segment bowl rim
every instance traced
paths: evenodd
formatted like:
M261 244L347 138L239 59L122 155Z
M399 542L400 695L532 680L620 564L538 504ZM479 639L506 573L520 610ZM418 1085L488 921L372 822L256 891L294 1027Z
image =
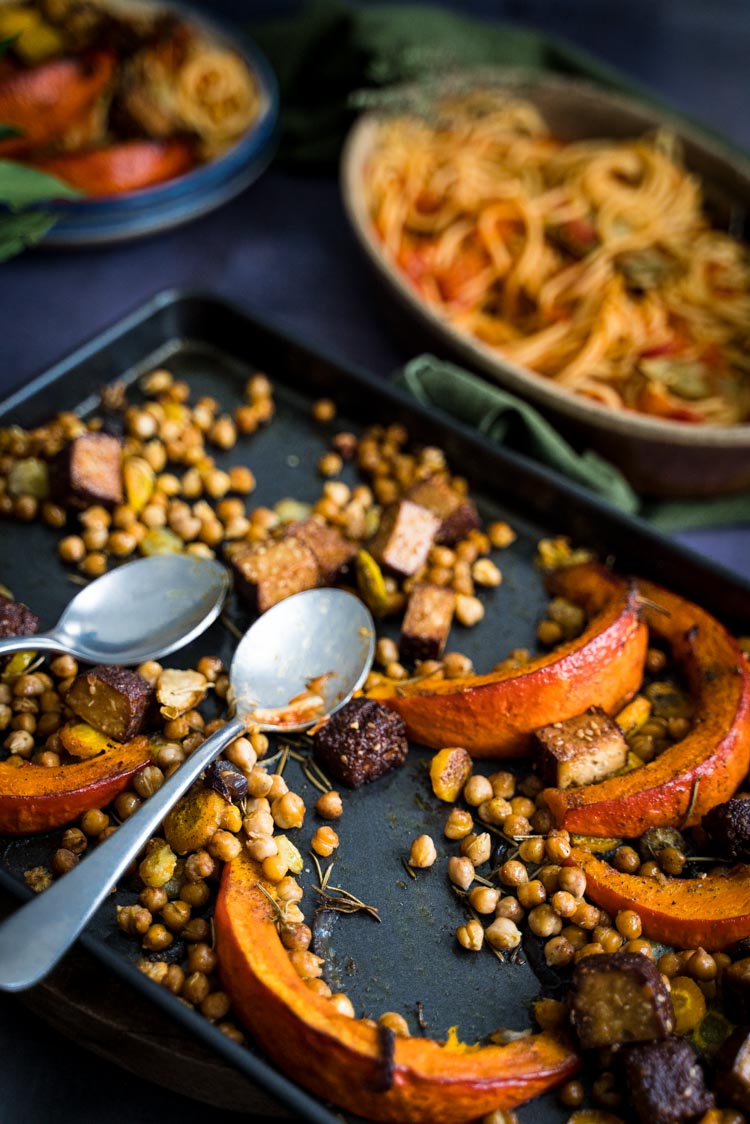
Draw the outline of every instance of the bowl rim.
M412 315L444 342L456 353L514 393L581 424L628 437L681 447L742 447L750 445L750 422L732 426L709 424L694 425L611 408L585 398L534 371L502 357L489 346L467 332L452 325L419 296L402 273L394 265L375 236L366 205L364 186L364 169L375 142L379 124L393 109L367 109L353 124L344 143L339 169L340 189L345 212L358 243L377 272ZM677 134L724 163L730 159L741 175L750 180L750 164L696 127L639 100L581 80L511 68L481 68L472 73L478 82L520 90L536 87L603 99L611 106L651 117L654 125L667 125ZM406 99L413 92L440 88L440 81L404 85L401 89Z

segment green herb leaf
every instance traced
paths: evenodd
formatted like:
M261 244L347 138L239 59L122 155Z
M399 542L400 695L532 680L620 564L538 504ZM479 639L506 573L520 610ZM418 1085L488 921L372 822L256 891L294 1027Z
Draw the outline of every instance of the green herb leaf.
M55 177L35 169L13 161L0 160L0 202L13 209L24 207L35 203L61 199L77 198L82 194Z
M57 217L50 212L40 211L31 211L14 214L0 214L0 262L4 262L40 240L55 223Z
M22 135L22 130L16 128L16 127L8 125L0 125L0 141L12 137Z

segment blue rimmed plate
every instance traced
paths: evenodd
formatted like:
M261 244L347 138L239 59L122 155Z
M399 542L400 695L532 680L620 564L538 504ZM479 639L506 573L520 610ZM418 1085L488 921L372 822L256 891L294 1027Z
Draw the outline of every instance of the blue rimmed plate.
M213 41L230 48L242 57L254 76L260 92L260 111L246 133L221 156L182 175L155 186L114 196L61 201L54 206L60 218L43 240L46 247L70 247L112 244L154 234L186 223L217 208L236 196L260 176L272 159L278 141L279 111L278 88L273 70L261 51L249 41L236 38L202 15L181 5L168 4L169 8L177 11L209 34Z

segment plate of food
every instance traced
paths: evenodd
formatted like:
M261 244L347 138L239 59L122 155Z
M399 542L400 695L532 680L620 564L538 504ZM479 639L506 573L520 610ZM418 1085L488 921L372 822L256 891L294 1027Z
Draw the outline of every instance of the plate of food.
M284 1104L295 1120L465 1124L720 1121L749 1095L740 1062L748 1018L746 942L750 932L747 800L737 798L750 763L748 643L732 636L750 630L750 593L747 586L521 458L498 450L458 424L444 423L376 378L343 369L213 297L167 294L19 392L1 412L0 513L15 526L3 564L2 628L26 634L58 618L77 586L135 556L167 552L224 559L236 585L222 618L182 651L116 673L53 655L41 663L31 647L1 678L0 884L17 897L45 891L119 830L229 715L228 667L240 636L259 611L313 585L344 585L365 601L377 620L376 665L360 695L309 736L247 730L184 797L94 918L82 943L128 984ZM108 472L92 454L106 445ZM103 390L101 370L118 372Z
M0 156L50 173L81 194L78 198L54 201L59 220L45 238L48 245L98 244L132 238L181 224L218 207L248 186L264 169L275 151L278 105L275 77L263 54L249 41L229 34L203 15L184 8L116 0L99 3L47 3L43 0L14 3L9 0L0 4L0 37L7 47L0 63L0 122L15 131L0 142Z
M747 361L750 294L746 217L750 193L750 164L740 156L681 121L626 97L572 79L507 72L464 75L392 94L382 108L365 113L353 127L342 160L342 192L352 228L378 278L397 305L401 320L419 324L430 341L537 405L620 465L639 490L653 494L706 495L750 485L750 374Z

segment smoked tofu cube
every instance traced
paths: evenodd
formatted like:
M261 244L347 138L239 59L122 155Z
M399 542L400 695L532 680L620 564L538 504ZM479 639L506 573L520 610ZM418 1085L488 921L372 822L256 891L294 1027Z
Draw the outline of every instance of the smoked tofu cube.
M386 508L381 517L380 524L369 545L369 552L381 566L402 577L411 576L423 567L440 526L440 519L426 508L409 500L404 499Z
M674 1012L669 992L655 963L640 953L619 952L612 954L594 954L580 961L575 968L571 985L571 1020L583 1049L617 1046L627 1043L660 1040L671 1034L674 1024Z
M633 1046L624 1051L624 1074L630 1100L639 1124L686 1124L697 1119L714 1106L714 1096L706 1089L704 1074L693 1046L685 1038L672 1038L665 1041Z
M39 624L39 617L24 604L0 595L0 638L7 638L31 635L37 632ZM0 657L0 670L6 668L14 657L10 656ZM16 653L20 656L25 653Z
M447 588L421 582L415 586L410 596L403 621L399 647L400 660L404 663L414 663L418 661L439 658L444 650L450 630L455 606L455 593Z
M237 594L251 612L260 614L282 600L296 593L317 587L320 583L320 571L315 555L305 543L295 538L287 538L279 540L259 543L233 553L230 558Z
M546 784L561 788L591 784L613 774L626 765L628 751L627 742L619 727L601 708L592 707L581 715L543 727L535 732L533 748L539 774Z
M351 788L357 788L378 778L386 773L403 765L407 757L408 743L404 722L399 716L377 701L360 697L351 700L333 715L315 734L313 740L313 752L316 760L331 778Z
M429 510L441 520L435 541L440 544L451 545L466 537L472 529L480 529L481 523L476 508L470 500L452 487L445 477L436 475L413 484L407 493L407 498Z
M82 508L94 504L112 507L123 502L124 497L122 474L122 447L119 438L105 433L87 433L76 438L60 452L52 463L50 477L50 484L53 497L62 505Z
M64 699L73 712L97 730L119 742L125 742L139 734L147 720L155 695L154 686L137 673L125 668L109 666L98 666L77 676Z
M745 1112L750 1112L750 1036L747 1025L736 1028L719 1050L716 1060L717 1076L716 1089L719 1096Z
M315 518L300 523L292 524L285 532L284 538L292 538L305 544L313 553L318 564L321 583L325 585L333 585L340 580L344 572L356 556L358 548L356 544L348 540L336 529Z

